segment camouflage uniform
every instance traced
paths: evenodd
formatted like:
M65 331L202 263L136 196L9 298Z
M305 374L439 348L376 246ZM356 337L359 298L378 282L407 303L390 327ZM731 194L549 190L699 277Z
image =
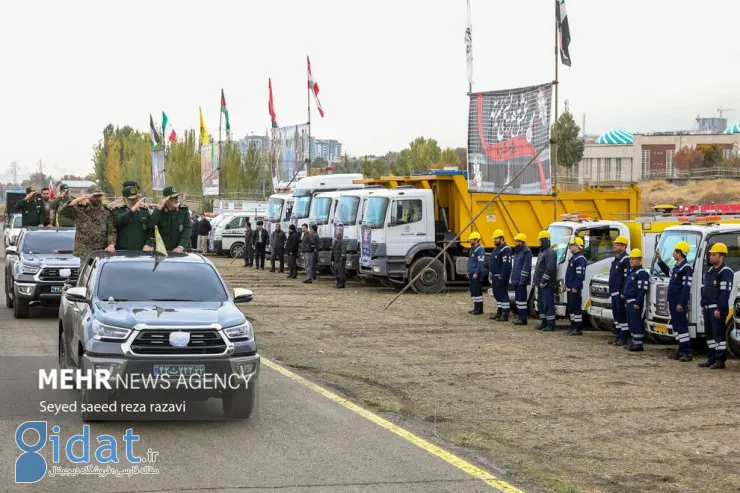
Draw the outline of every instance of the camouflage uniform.
M60 188L60 196L59 196L52 200L50 205L52 210L56 211L56 216L58 220L58 225L61 227L74 227L74 221L68 218L59 215L59 210L63 207L70 202L76 198L71 195L65 198L61 196L61 193L70 188L65 184L61 184L59 188ZM52 222L52 225L56 225L56 223Z
M75 242L73 254L80 258L80 268L82 268L91 252L104 249L109 245L116 245L117 231L113 214L104 205L94 206L86 199L74 205L65 204L58 212L60 216L73 220L75 224ZM88 187L88 194L97 195L104 195L98 184Z
M142 205L135 213L127 204L122 204L112 209L112 213L114 217L117 230L117 237L116 250L142 250L145 245L153 247L153 228L151 224L151 217L148 208ZM123 197L133 200L139 199L137 186L126 186L123 191Z
M190 237L192 228L192 224L189 211L186 205L182 204L175 210L165 210L155 209L152 214L152 228L157 227L165 246L168 251L174 250L178 246L182 247L184 252L190 242ZM168 186L163 189L163 195L165 198L176 197L180 194L174 186Z
M16 210L22 212L22 227L30 227L42 225L45 225L47 216L43 199L38 195L34 195L34 197L28 200L24 199L19 200L16 205ZM28 187L26 190L26 194L35 193L34 187Z

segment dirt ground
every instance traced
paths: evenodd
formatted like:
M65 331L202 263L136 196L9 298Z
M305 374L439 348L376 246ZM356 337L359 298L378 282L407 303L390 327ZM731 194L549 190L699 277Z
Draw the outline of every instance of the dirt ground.
M654 206L659 204L686 205L702 205L736 203L740 201L740 184L737 180L723 179L715 180L699 180L686 182L681 184L671 183L665 180L656 180L640 183L643 197L643 210L649 210Z
M253 288L256 297L244 310L254 324L261 353L343 394L348 398L431 439L464 447L465 456L528 491L574 492L740 492L740 361L730 360L726 371L712 371L666 359L667 346L647 345L645 353L632 353L607 345L610 333L590 331L580 338L565 337L564 332L540 333L531 319L529 326L519 327L469 315L469 295L462 290L440 295L405 294L386 311L384 307L397 292L351 281L344 290L334 290L328 276L309 286L282 275L242 268L241 262L214 258L229 286ZM486 311L493 307L486 295Z

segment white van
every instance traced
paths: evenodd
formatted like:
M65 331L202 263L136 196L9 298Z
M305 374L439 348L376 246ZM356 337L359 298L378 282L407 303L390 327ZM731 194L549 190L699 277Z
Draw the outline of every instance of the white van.
M254 229L258 220L264 220L265 216L264 212L246 212L226 216L216 229L214 244L214 252L220 255L225 254L233 258L237 258L243 256L243 251L245 244L245 235L247 218Z

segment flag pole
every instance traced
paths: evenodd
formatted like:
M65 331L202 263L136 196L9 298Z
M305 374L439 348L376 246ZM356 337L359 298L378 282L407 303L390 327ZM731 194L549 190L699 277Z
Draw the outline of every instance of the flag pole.
M309 150L308 159L306 163L307 172L306 176L311 176L311 164L312 158L311 153L312 149L311 142L311 93L312 89L309 84L310 78L308 66L308 56L307 59L307 98L308 120L308 144Z
M555 62L554 93L554 98L555 118L553 128L558 129L558 90L559 82L558 78L559 60L559 40L558 36L560 27L558 23L558 9L559 7L558 0L555 1L555 41L554 48ZM558 166L557 156L558 136L556 131L552 139L553 142L551 155L552 185L552 194L554 199L553 203L554 211L553 221L557 221L557 164Z
M219 171L219 185L218 190L219 194L218 195L220 200L220 186L221 182L220 171L221 149L222 128L223 112L220 106L219 113L219 151L217 163L217 168ZM223 101L223 88L221 92L222 96Z

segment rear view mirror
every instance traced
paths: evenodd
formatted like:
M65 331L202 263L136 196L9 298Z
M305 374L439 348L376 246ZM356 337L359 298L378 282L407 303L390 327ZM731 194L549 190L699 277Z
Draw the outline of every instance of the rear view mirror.
M86 287L70 287L65 292L65 297L68 301L72 302L81 303L87 303L86 292Z
M9 246L5 248L5 251L6 255L16 255L18 254L17 247L15 246Z
M252 291L248 289L240 288L234 288L234 303L244 303L252 301L254 296Z

